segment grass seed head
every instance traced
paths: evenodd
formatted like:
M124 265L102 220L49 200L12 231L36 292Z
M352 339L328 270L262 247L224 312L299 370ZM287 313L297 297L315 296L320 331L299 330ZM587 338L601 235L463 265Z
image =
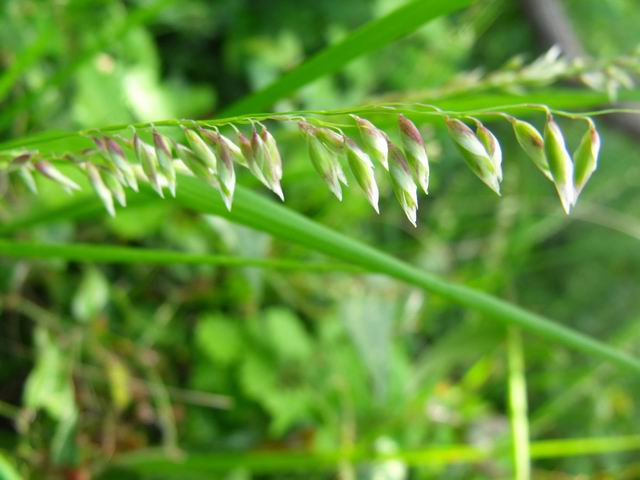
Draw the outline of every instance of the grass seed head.
M503 176L502 167L502 152L500 144L498 140L489 129L486 128L482 123L478 122L476 130L476 137L480 140L489 156L490 159L494 166L497 175L498 181L502 181Z
M35 168L43 175L53 181L59 184L69 193L74 190L81 190L80 186L72 180L63 174L49 162L45 160L39 160L35 162Z
M84 166L90 183L92 187L103 204L110 216L115 217L115 208L112 194L104 182L97 166L90 162L85 162Z
M315 127L305 123L300 123L300 129L305 135L307 142L309 157L315 169L328 186L332 193L341 201L342 199L342 190L340 185L339 172L341 168L335 155L327 149L317 136Z
M262 127L260 134L254 128L251 139L251 144L255 157L256 168L259 169L264 180L265 185L277 195L280 199L284 201L284 196L280 182L282 175L282 163L275 139L273 137L266 128Z
M345 144L345 137L342 135L330 129L326 128L316 128L315 131L317 136L327 149L328 149L333 153L337 155L343 152Z
M152 133L154 148L160 171L166 180L169 190L174 198L176 194L176 175L171 146L171 141L166 137L162 135L154 129Z
M576 200L593 173L597 168L598 158L601 145L600 137L592 121L589 121L589 127L582 138L580 143L573 155L575 196Z
M142 141L136 133L133 139L134 151L151 186L158 194L162 198L164 198L164 193L162 187L162 180L156 150L151 146Z
M428 158L425 146L424 141L418 129L408 118L401 114L398 119L398 122L401 134L402 143L405 155L418 183L425 194L428 194L428 187L430 171Z
M222 140L220 135L214 132L212 137L215 141L217 146L216 152L219 160L218 165L217 177L218 179L218 187L226 207L229 211L231 209L235 188L236 178L233 163L232 153L228 147L227 143Z
M385 133L376 127L369 121L355 115L351 115L355 122L358 128L366 151L372 158L378 162L387 170L389 169L388 160L388 145Z
M184 129L184 134L191 149L201 162L203 162L214 174L217 170L217 159L214 152L195 130L191 129Z
M351 170L359 185L365 193L369 202L378 214L379 210L378 204L379 200L379 192L375 177L373 163L367 154L362 150L350 139L346 137L345 142L348 163Z
M415 182L408 162L402 151L397 147L389 142L389 171L392 188L406 216L415 228L417 225L417 211L418 207L417 192L417 186Z
M112 170L105 168L101 170L102 178L106 186L110 191L112 195L121 206L126 206L126 196L125 191L122 184Z
M28 190L34 194L38 193L37 185L34 177L30 168L26 165L18 169L17 173L22 182L24 183Z
M248 167L247 159L245 157L241 148L231 140L227 137L221 134L219 134L220 141L224 142L229 150L235 162L244 167Z
M238 140L241 151L246 161L247 166L253 175L263 184L268 187L267 182L262 173L257 163L255 152L252 145L252 140L245 136L242 132L238 131ZM259 140L257 138L256 142Z
M212 173L202 161L195 154L192 150L185 146L177 143L176 152L178 157L189 171L195 176L211 183L214 178Z
M496 193L500 196L500 186L498 172L483 144L469 127L459 120L455 119L447 118L446 121L447 128L459 151L470 168L480 179Z
M283 174L283 166L281 156L275 139L271 133L263 126L260 135L264 142L269 152L269 160L265 176L273 182L279 184Z
M534 126L529 123L513 118L510 118L514 131L515 136L519 144L527 156L531 159L534 164L548 179L554 181L550 171L548 161L545 153L544 140L542 136Z
M34 152L28 152L15 156L9 166L19 169L26 165L28 165L34 156Z
M102 141L106 148L109 157L118 170L120 170L128 186L137 192L138 190L138 185L136 177L132 167L119 144L113 139L105 136Z
M33 151L17 155L11 162L9 166L9 171L15 171L22 182L24 183L28 190L34 194L38 193L37 185L32 173L33 164L32 166L31 161L34 155Z
M550 114L548 114L544 132L545 153L548 161L551 174L565 213L570 213L571 208L575 200L573 163L570 155L566 147L564 138L558 125Z

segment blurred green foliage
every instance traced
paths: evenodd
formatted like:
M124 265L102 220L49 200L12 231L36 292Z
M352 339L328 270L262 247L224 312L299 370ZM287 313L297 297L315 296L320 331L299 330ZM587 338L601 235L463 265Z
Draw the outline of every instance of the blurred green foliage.
M233 452L408 452L425 447L464 444L482 448L509 440L504 329L429 295L373 275L293 273L213 266L90 265L52 260L26 262L0 258L0 478L145 478L144 466L127 467L128 455L158 447L168 456ZM205 118L271 81L358 26L404 3L399 0L308 1L190 0L6 0L0 4L0 133L7 140L46 130L77 129L168 118ZM523 157L506 128L495 126L507 159L503 197L498 200L466 172L445 133L431 125L425 128L434 164L431 196L422 203L418 230L407 226L389 191L382 191L381 216L373 214L364 199L348 191L342 204L333 199L312 172L301 142L284 130L279 133L287 168L284 179L288 207L426 269L496 294L638 353L640 250L640 166L637 142L602 124L604 143L601 166L572 217L562 217L550 187ZM326 108L356 105L383 93L438 87L465 69L497 67L519 52L531 59L543 51L516 1L492 0L429 24L418 32L301 89L274 108ZM526 374L533 439L633 435L639 430L638 381L534 338L525 338ZM215 217L197 215L160 201L145 201L122 210L115 219L62 220L21 230L16 237L47 241L78 241L262 257L315 258L311 253ZM241 462L218 478L362 478L398 480L413 478L507 478L512 472L507 453L471 463L444 457L420 467L409 461L341 462L328 473L311 466L305 474L254 474ZM585 47L596 57L630 52L640 40L636 0L564 0ZM579 478L638 478L638 452L560 457L535 460L533 478ZM26 212L70 201L60 189L42 182L39 198L1 184L0 220L4 223ZM148 474L150 478L210 478L205 464L184 471ZM561 406L538 427L536 420L556 402ZM568 137L574 142L582 132L568 129ZM239 182L259 188L247 175Z

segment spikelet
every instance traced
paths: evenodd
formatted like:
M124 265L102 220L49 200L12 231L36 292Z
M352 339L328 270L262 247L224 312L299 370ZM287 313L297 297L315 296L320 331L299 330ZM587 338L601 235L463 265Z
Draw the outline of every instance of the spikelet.
M63 187L69 194L74 190L81 190L80 186L72 180L63 174L48 161L44 160L39 160L35 161L35 169L44 176L57 183Z
M19 177L28 189L30 191L34 194L38 193L37 185L34 177L32 173L31 169L26 166L24 166L17 171Z
M363 151L350 139L346 137L345 142L348 163L353 174L357 182L364 192L369 202L378 214L379 210L378 204L379 200L379 192L374 173L374 167L372 162L368 155Z
M365 151L375 160L381 164L386 170L389 170L388 159L388 145L385 133L376 127L369 121L355 115L351 115L351 118L355 121L361 136Z
M517 141L527 156L531 159L534 164L549 180L553 181L553 179L545 152L544 141L543 137L534 126L526 122L510 117L509 120L511 121Z
M267 152L262 169L263 175L267 181L270 189L275 193L284 201L284 195L281 186L281 181L283 174L283 168L281 156L275 139L267 129L263 126L259 136L262 139Z
M327 128L320 128L316 127L315 131L318 138L328 150L337 155L341 154L344 150L345 144L345 137L342 135Z
M214 132L214 136L212 137L216 142L217 148L218 168L217 175L219 187L218 188L221 194L224 203L227 209L231 210L236 180L233 164L232 152L230 150L226 142L221 139L219 134Z
M170 193L174 198L176 195L176 174L174 165L170 140L158 132L154 129L152 133L155 155L158 161L159 169L167 183Z
M483 145L497 173L496 173L498 181L501 182L503 177L502 166L502 150L499 142L495 135L480 122L476 120L476 135Z
M115 217L115 210L113 198L111 191L107 187L104 182L97 166L90 162L85 162L84 166L90 183L95 192L100 199L110 216Z
M216 173L217 169L217 159L214 152L201 137L197 132L192 129L184 129L185 136L190 147L193 152L212 172Z
M138 135L134 133L133 142L133 146L137 159L141 165L142 169L148 180L150 185L158 194L162 198L164 198L164 194L162 186L163 180L159 168L158 160L154 148L142 141Z
M101 170L101 175L104 182L107 188L108 188L112 195L121 206L126 206L126 196L125 191L122 184L112 170L106 168Z
M38 193L37 185L33 176L32 171L33 166L30 162L34 155L31 151L23 154L16 156L11 163L10 167L16 170L19 177L28 189L30 191L34 194Z
M277 147L272 143L268 146L265 140L271 137L260 133L254 128L252 132L251 141L251 148L256 169L259 170L266 186L275 193L283 201L284 197L280 184L280 180L277 174L281 174L281 163L278 167L279 152L278 157L274 163L272 157L274 150L277 151Z
M233 158L235 162L244 167L248 167L247 159L245 157L240 147L227 137L219 133L220 140L225 143Z
M456 119L447 118L445 121L449 132L463 158L474 173L488 186L496 193L500 196L500 186L498 176L498 172L484 147L482 143L468 126L462 122Z
M342 191L338 172L341 168L336 157L327 149L317 136L315 127L305 122L300 122L299 127L306 137L309 157L315 169L328 186L332 193L341 201L342 199Z
M107 152L109 157L118 170L121 172L128 186L137 192L138 190L138 185L136 177L131 165L127 159L120 145L114 140L108 137L103 137L102 142Z
M592 121L588 119L589 126L580 143L573 155L574 171L575 202L593 173L597 168L598 158L601 145L600 137Z
M405 214L414 227L417 227L417 211L418 207L417 192L417 186L415 182L408 162L402 151L397 147L389 142L389 172L392 188Z
M560 129L550 113L548 114L544 133L545 151L553 181L561 201L565 213L569 214L572 206L575 200L573 163L565 144L564 138Z
M428 187L430 171L428 158L423 138L415 125L407 118L401 114L398 119L398 123L400 128L402 143L405 155L412 170L416 180L425 194L428 194Z
M184 145L178 144L176 147L176 152L178 157L189 171L195 176L204 180L211 184L215 183L215 178L213 174L210 170L199 157L197 157L193 151Z

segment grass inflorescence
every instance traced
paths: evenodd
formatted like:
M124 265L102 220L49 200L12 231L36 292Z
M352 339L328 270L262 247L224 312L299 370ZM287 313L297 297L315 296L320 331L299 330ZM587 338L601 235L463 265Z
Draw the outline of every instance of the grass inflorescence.
M338 200L342 200L342 189L349 186L348 171L375 211L379 212L379 182L387 178L402 209L412 224L416 226L419 192L428 195L430 168L427 145L420 130L408 116L435 116L444 121L449 135L472 172L499 196L502 177L502 152L499 140L478 117L493 117L510 121L518 143L537 168L555 185L565 212L569 213L596 166L601 142L592 119L580 115L559 113L587 123L587 131L573 155L569 153L561 131L550 109L535 105L526 107L547 112L543 135L534 126L503 111L445 112L434 106L418 104L412 106L389 104L351 110L273 115L264 118L244 117L206 122L187 120L108 128L78 134L92 139L93 147L73 152L42 153L34 149L22 149L13 153L4 168L36 194L37 188L33 175L41 175L71 191L81 188L55 166L59 161L73 164L83 172L110 215L116 215L116 204L126 206L126 189L138 191L138 183L146 183L163 198L167 193L175 197L177 188L177 172L190 174L205 180L218 190L227 208L232 209L236 180L235 168L246 168L265 186L284 201L284 194L281 183L284 163L276 139L263 122L295 122L307 144L309 158L316 171ZM396 117L397 128L393 135L376 126L363 116L372 112ZM183 140L177 141L160 132L160 128L181 128ZM345 129L358 132L357 137L346 135Z

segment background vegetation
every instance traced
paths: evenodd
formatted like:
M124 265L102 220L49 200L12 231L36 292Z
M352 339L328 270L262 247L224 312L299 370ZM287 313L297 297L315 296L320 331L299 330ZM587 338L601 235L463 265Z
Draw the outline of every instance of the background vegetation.
M393 479L462 478L640 478L638 375L486 318L414 286L325 258L322 254L206 212L195 203L137 196L114 218L106 217L97 201L81 194L70 197L57 186L42 180L38 197L1 179L0 240L34 241L42 260L15 259L10 246L0 247L0 478L223 478L231 480L283 478ZM0 5L0 134L4 142L45 131L75 130L142 121L296 109L326 109L356 106L393 93L461 109L505 103L546 102L561 108L592 108L607 98L564 84L518 89L469 88L447 93L439 89L464 71L492 71L520 53L528 63L547 50L518 1L486 0L429 21L418 19L411 35L384 39L382 28L371 28L351 57L339 42L360 26L381 18L406 2L398 0L249 1L243 0L55 1L7 0ZM353 189L338 203L312 169L299 136L283 128L277 132L286 168L283 183L287 208L420 268L518 304L633 354L640 350L640 216L640 154L634 139L600 121L603 144L600 167L571 216L564 216L550 184L526 160L504 124L492 125L506 154L503 196L498 198L469 173L440 124L422 125L433 160L431 194L421 201L417 230L408 223L387 187L381 193L381 216ZM632 52L640 40L640 13L634 0L562 0L580 40L591 56L608 58ZM67 261L41 245L76 242L223 255L227 260L198 257L190 264L104 263L81 253ZM264 96L249 97L331 44L334 52ZM262 195L270 195L247 174L238 183ZM574 143L583 132L568 126L565 134ZM625 98L640 99L633 90L620 93Z

